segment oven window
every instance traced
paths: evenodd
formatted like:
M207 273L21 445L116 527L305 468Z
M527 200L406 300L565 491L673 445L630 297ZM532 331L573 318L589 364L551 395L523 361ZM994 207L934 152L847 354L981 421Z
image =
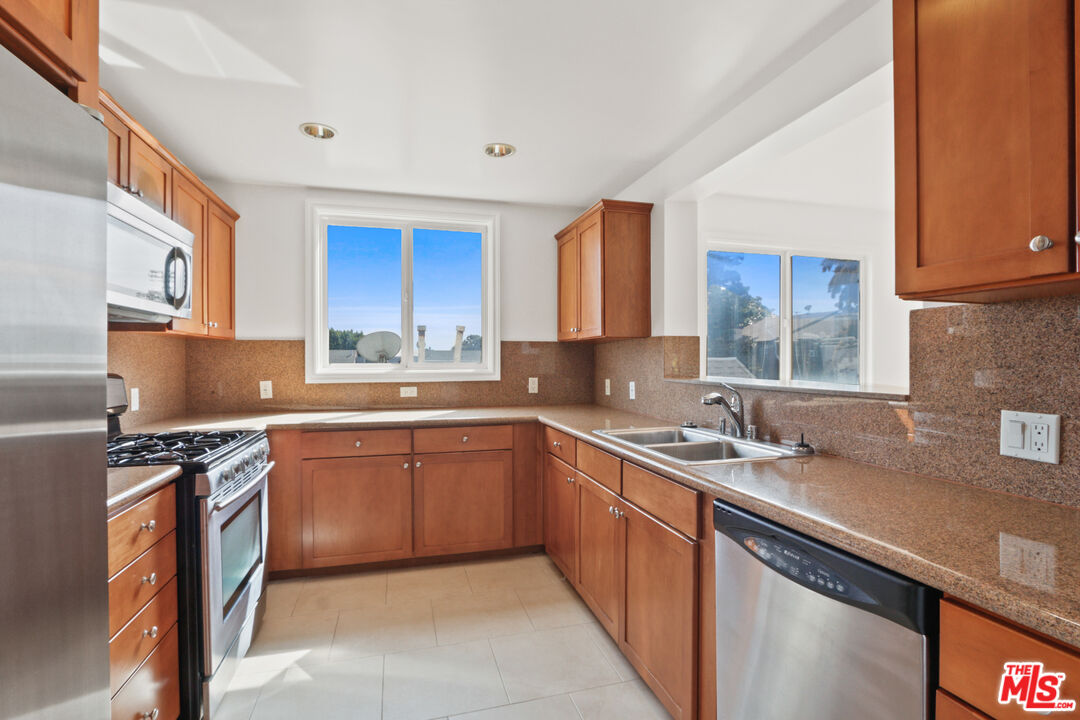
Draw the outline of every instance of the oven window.
M250 500L223 525L220 532L221 542L221 552L223 617L227 616L245 586L246 581L262 561L261 552L261 517L260 506L261 492Z

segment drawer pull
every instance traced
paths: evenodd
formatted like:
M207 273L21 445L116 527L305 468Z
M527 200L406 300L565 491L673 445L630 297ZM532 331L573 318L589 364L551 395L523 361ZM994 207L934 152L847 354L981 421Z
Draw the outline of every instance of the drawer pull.
M139 530L146 530L149 532L154 532L156 529L156 520L152 520L147 523L142 523Z
M572 484L574 482L574 478L572 477L567 477L566 480L568 484Z
M403 469L409 469L410 465L409 463L404 463L403 465Z
M362 446L362 442L361 440L357 440L356 442L355 440L355 446L356 448L360 448Z
M151 711L147 712L143 712L141 715L142 720L157 720L159 713L159 708L155 708Z
M422 467L422 463L421 461L417 461L414 466L418 469Z
M470 438L466 435L463 435L461 441L463 443L467 443L469 439Z
M156 572L152 572L149 576L142 577L140 584L145 584L156 585L157 580L158 578Z
M609 514L610 514L614 515L615 511L615 509L613 506L609 506L609 510L608 508Z
M618 509L615 509L613 514L616 519L619 519L625 516L625 512L622 511Z
M1054 244L1050 238L1044 235L1039 235L1031 239L1029 245L1029 249L1034 252L1041 252L1051 248Z
M159 633L159 628L156 626L154 626L149 629L143 631L143 637L148 637L152 639L156 639Z
M553 441L553 447L558 448L559 448L562 446L561 442L557 441Z

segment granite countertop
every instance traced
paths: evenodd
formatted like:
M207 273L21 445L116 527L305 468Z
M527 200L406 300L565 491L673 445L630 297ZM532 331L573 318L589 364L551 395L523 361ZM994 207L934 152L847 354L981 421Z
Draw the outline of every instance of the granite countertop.
M362 428L539 421L591 443L664 476L722 499L1080 648L1080 509L1063 506L829 456L799 457L715 465L684 466L626 448L591 432L598 429L671 425L663 420L592 405L569 406L271 413L178 418L141 429L280 429L337 430Z
M158 465L152 466L109 468L107 474L107 510L110 514L117 509L125 505L152 493L180 476L182 471L178 465Z

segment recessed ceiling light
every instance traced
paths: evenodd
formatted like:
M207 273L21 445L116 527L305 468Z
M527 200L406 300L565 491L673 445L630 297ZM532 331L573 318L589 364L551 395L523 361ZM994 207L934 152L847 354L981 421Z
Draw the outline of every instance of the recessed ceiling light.
M333 138L338 133L335 129L325 124L310 122L300 124L299 129L303 134L314 139L320 139L324 140Z
M484 152L488 157L499 158L509 156L516 152L516 148L512 145L508 143L491 143L484 146Z

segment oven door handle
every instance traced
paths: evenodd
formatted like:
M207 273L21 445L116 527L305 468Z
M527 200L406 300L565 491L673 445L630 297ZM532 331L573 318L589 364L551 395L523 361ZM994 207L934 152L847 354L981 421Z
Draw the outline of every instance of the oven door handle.
M275 465L275 461L270 461L265 464L260 472L242 487L233 493L222 499L214 502L212 512L215 513L225 509L244 496L257 484L264 479Z

